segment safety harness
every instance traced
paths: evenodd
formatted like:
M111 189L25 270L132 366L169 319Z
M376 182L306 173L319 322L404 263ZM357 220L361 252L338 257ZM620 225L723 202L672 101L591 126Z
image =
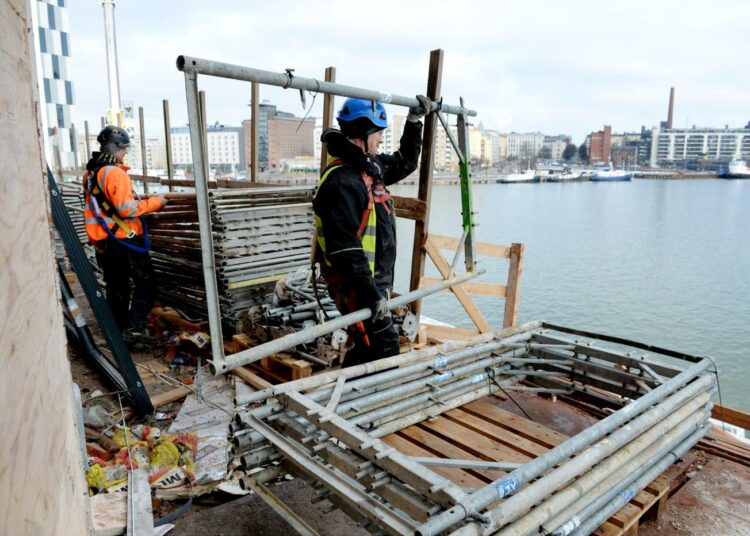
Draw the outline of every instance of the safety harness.
M110 228L102 215L102 213L115 222L115 223L123 232L128 240L134 238L136 234L119 215L106 196L100 187L97 178L100 170L110 166L115 167L111 164L105 164L89 170L89 174L86 181L86 187L89 194L89 201L90 207L95 217L107 235L114 239L123 246L141 254L147 254L150 250L150 240L145 222L141 221L143 229L144 243L144 248L137 245L117 237L116 235Z
M360 172L368 195L368 204L363 212L357 232L358 237L367 258L370 271L374 276L375 270L376 236L377 218L374 208L375 203L382 204L390 215L391 208L388 203L390 195L381 180L375 181L368 174ZM323 254L323 259L327 266L332 266L326 255L326 243L321 219L315 214L315 219L317 231L317 242ZM316 194L325 181L334 170L345 165L341 159L331 159L318 184Z

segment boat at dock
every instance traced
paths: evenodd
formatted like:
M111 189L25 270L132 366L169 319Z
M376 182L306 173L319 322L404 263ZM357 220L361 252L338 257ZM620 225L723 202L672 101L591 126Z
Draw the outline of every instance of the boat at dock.
M743 160L736 160L729 162L728 167L719 171L719 177L726 179L750 179L750 167L748 167L747 162Z
M610 164L608 166L596 169L590 179L593 182L606 182L627 181L631 181L633 177L633 173L625 170L615 170Z
M565 182L581 182L589 178L584 176L581 172L566 172L562 173L553 175L548 178L548 182L556 182L560 183Z
M505 183L536 183L540 182L540 178L537 176L536 171L531 169L528 169L521 173L509 174L501 178L498 182Z

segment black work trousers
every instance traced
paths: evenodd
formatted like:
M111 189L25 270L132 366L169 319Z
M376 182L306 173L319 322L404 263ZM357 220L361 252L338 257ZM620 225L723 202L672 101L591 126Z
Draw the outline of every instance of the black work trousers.
M96 251L97 263L103 272L106 289L107 302L120 329L124 330L130 327L137 329L144 329L146 322L146 318L154 304L156 296L156 286L154 270L148 253L139 253L121 244L118 240L109 237L96 243ZM144 244L143 237L139 236L126 241L142 248ZM132 301L131 298L131 280L132 282Z
M342 367L349 367L400 354L400 337L391 317L389 316L380 320L367 319L348 328L349 342L349 348L345 355ZM344 315L362 308L372 306L358 298L357 292L349 286L345 278L337 275L327 274L324 277L327 283L330 295L334 298L338 310ZM388 290L380 289L381 294L385 296L389 294Z
M389 316L380 320L367 319L363 322L364 332L358 324L349 328L349 335L354 341L354 346L345 353L343 367L355 366L387 357L398 355L400 351L400 339L391 317Z

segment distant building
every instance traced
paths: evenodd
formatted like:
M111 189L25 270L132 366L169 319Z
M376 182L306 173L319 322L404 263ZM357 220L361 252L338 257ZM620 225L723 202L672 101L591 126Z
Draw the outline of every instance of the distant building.
M244 132L242 127L231 127L222 125L218 123L207 128L207 143L209 168L215 172L224 173L246 169ZM176 127L171 129L173 165L177 167L190 167L193 163L189 129L186 125L185 127Z
M653 129L650 159L652 165L659 166L670 166L676 164L701 163L701 167L711 167L726 163L734 159L750 159L750 128L728 128L679 128L675 129L663 128L661 125Z
M603 130L601 131L591 133L590 137L589 156L589 163L604 162L610 162L611 137L612 135L611 126L605 125Z
M279 111L276 106L268 103L261 103L259 107L258 128L258 161L261 171L281 171L283 167L280 161L300 157L309 157L320 154L319 146L316 142L316 132L320 132L322 125L322 120L316 129L316 118L301 119L288 112ZM251 120L244 120L242 124L244 133L244 152L246 162L250 162L252 149L251 125Z
M614 167L618 169L631 169L634 165L638 164L639 146L639 141L630 141L623 145L616 145L612 147L610 152L611 156L611 161Z
M563 159L563 153L566 147L570 142L571 136L562 134L555 136L544 136L543 145L542 149L546 148L549 155L548 159L559 161Z
M31 5L33 32L37 63L37 74L40 97L40 102L44 103L42 117L45 147L48 162L54 163L55 146L59 149L62 168L71 168L75 165L74 151L76 141L71 128L75 102L71 68L71 47L67 6L63 0L32 0Z
M531 159L536 157L543 146L545 137L543 133L539 132L527 133L520 133L512 132L507 135L507 158Z

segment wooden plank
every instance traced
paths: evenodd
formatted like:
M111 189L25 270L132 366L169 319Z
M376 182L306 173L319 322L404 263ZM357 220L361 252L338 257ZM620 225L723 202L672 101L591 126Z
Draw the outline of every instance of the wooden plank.
M495 425L512 431L521 436L534 441L548 448L552 448L562 443L568 439L568 436L505 410L491 403L487 398L477 400L466 405L461 408L462 410L482 417Z
M475 242L475 250L477 254L502 258L510 258L511 248L506 246L499 245L483 242ZM455 252L458 247L460 240L456 238L439 235L430 234L430 237L437 248L442 250L444 249L451 250Z
M181 399L184 398L193 391L187 387L181 386L163 393L150 397L152 405L156 408Z
M238 367L232 370L232 373L244 381L244 382L258 390L262 390L273 386L274 385L265 380L245 367Z
M335 95L325 93L323 103L322 130L323 132L333 125L335 105ZM321 144L320 166L321 174L326 167L328 156L327 147L325 143ZM326 68L324 77L326 82L335 82L336 78L336 67L330 66Z
M391 196L391 198L394 202L397 217L399 217L419 221L423 221L427 210L426 202L418 199L408 197L396 196Z
M477 456L471 452L444 440L430 431L416 426L411 426L399 432L399 434L429 452L428 456L458 459L472 459L483 460L484 458ZM488 483L504 476L506 473L502 471L476 471L464 469L466 471ZM495 460L484 460L487 461L497 461Z
M451 288L451 290L466 311L481 333L487 333L492 331L491 326L463 288L460 286ZM443 278L448 279L451 271L450 266L431 241L431 237L428 236L424 244L424 249L427 254L432 260Z
M462 408L457 408L443 414L443 417L479 434L485 436L498 443L504 444L510 448L518 451L530 458L535 458L547 452L548 448L524 437L515 433L506 427L502 427L498 426L489 420L475 414L463 411Z
M151 314L161 319L171 323L186 331L203 331L207 329L207 323L205 322L200 323L192 322L182 318L176 311L161 307L152 308Z
M432 422L424 422L417 425L423 428L429 430L447 441L452 443L473 454L488 460L506 461L524 463L534 457L526 455L496 440L490 438L475 431L456 424L446 419L438 419Z
M714 419L721 420L729 424L737 426L746 430L750 430L750 413L745 412L717 404L712 409L712 416Z
M497 297L505 297L506 291L506 287L502 285L475 282L471 281L467 281L460 284L463 289L470 294ZM426 277L422 277L420 281L420 288L441 283L445 280L443 279ZM453 289L447 288L440 292L451 292Z
M424 275L425 253L423 249L429 226L430 204L432 188L434 159L437 123L437 117L436 113L429 113L424 120L423 138L421 154L419 182L417 198L425 203L425 210L424 219L415 221L410 281L410 291L418 289L420 278ZM435 101L440 100L441 90L443 59L443 50L438 49L431 52L426 96ZM412 311L419 317L421 307L421 299L412 304Z
M464 470L459 469L438 467L433 467L433 471L449 479L458 485L468 487L482 487L487 483ZM430 452L395 434L391 434L382 439L385 443L395 448L405 455L412 456L430 456Z
M508 279L506 287L506 297L504 313L503 328L515 326L517 322L518 305L520 300L520 295L521 281L523 270L523 265L524 245L519 243L513 243L511 247L510 258L510 265L508 273Z
M465 339L478 334L477 330L471 330L460 328L456 328L448 326L443 326L428 324L422 324L422 326L426 332L426 337L429 339L446 340Z

